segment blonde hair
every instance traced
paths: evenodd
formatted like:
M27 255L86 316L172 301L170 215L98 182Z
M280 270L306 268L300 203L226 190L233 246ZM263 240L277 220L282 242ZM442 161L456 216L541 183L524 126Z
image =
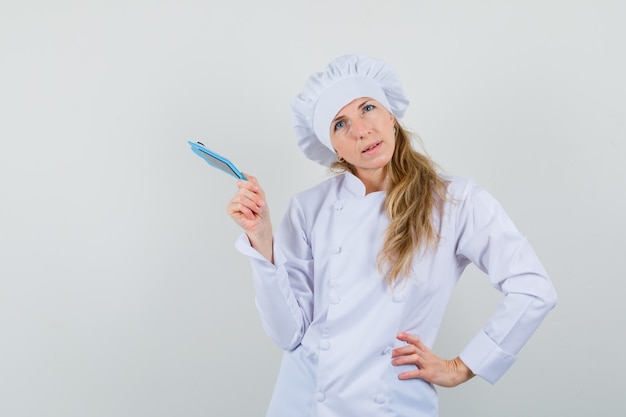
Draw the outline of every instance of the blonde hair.
M411 135L396 122L395 150L392 158L385 168L387 177L387 193L384 204L385 210L390 222L386 230L383 246L378 257L378 270L383 272L390 286L399 280L407 278L411 272L414 257L424 255L427 251L435 249L440 239L439 228L446 196L447 182L438 175L437 165L426 155L415 150L411 143ZM356 175L354 167L345 161L337 161L330 166L333 171L349 171Z

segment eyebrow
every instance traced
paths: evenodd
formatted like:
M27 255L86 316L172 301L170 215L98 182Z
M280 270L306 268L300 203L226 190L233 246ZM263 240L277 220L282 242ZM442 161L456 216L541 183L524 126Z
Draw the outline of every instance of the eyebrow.
M361 103L358 107L358 109L361 109L362 108L370 102L373 99L369 98L367 99Z
M362 102L358 107L358 109L361 109L371 101L373 100L370 98L368 98ZM333 123L340 120L345 117L343 115L339 115L330 122Z

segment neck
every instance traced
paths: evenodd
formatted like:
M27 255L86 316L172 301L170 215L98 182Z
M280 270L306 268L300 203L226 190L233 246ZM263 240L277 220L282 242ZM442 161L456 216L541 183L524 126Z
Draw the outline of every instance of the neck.
M386 174L383 168L375 170L367 171L357 171L356 176L364 183L366 191L365 193L366 195L374 192L382 191L386 189Z

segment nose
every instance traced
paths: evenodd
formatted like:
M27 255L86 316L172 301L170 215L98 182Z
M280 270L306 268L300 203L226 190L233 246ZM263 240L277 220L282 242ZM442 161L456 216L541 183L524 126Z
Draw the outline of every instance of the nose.
M366 137L369 132L369 127L364 121L357 117L353 120L352 125L354 135L358 137L360 139Z

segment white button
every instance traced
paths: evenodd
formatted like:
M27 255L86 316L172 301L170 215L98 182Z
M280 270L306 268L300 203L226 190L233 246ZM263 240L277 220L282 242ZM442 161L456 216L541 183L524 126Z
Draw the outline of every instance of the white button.
M325 394L321 392L318 392L316 395L316 401L319 402L323 402L325 399Z
M339 296L335 294L331 294L330 298L330 302L333 304L338 304L340 302L340 298Z
M391 353L392 349L393 348L388 346L386 347L385 347L381 353L384 355L389 355Z
M392 298L394 302L395 302L399 303L404 301L405 299L405 294L401 293L397 293L399 294L394 294L393 298Z
M342 210L343 206L342 202L340 201L336 201L334 204L334 206L335 210L339 211Z
M319 346L321 350L328 350L330 347L330 342L327 340L322 340Z
M337 254L341 253L341 246L336 246L334 249L334 253Z
M376 396L374 400L377 404L384 404L386 402L386 398L385 395L381 394L380 394Z

